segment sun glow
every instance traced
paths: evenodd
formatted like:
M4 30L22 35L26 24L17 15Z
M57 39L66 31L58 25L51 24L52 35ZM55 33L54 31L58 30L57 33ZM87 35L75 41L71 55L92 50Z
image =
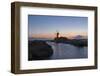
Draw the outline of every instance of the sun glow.
M70 39L71 39L76 36L79 35L83 36L87 36L87 32L69 32L67 33L59 33L59 37L66 37ZM35 38L48 38L46 39L50 38L48 39L54 39L56 37L56 33L43 33L45 34L40 33L38 34L31 34L33 35L28 37Z

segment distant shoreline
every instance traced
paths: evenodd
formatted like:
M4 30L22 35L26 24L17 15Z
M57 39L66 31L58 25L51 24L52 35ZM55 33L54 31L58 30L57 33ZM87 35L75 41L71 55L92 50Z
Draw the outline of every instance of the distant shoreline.
M47 42L47 41L50 42L61 43L70 44L75 46L80 47L88 46L88 39L73 39L65 40L59 41L61 40L56 41L52 39L53 40L43 39L45 40L41 39L36 39L38 40L33 39L29 40L31 39L27 40L30 41L38 41L42 42L40 41Z

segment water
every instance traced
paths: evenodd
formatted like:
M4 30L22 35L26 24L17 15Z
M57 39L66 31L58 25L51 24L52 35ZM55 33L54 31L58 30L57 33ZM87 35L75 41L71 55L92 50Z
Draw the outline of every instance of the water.
M88 51L87 47L78 47L68 44L61 43L47 42L47 45L48 43L51 47L52 45L53 52L53 56L52 54L51 59L69 59L82 58L87 58L88 56Z

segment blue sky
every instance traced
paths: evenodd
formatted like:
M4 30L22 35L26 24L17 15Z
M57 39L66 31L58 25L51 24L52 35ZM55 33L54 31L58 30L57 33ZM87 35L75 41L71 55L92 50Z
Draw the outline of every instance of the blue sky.
M69 33L68 37L71 33L71 35L75 35L73 34L77 35L81 34L82 35L86 34L88 29L88 18L86 17L82 17L68 16L53 16L39 15L29 15L28 18L28 28L29 32L27 33L29 33L29 37L33 37L37 36L38 38L40 35L40 38L44 36L44 37L49 35L52 34L56 33L56 31L59 31L63 36L64 34L67 35Z

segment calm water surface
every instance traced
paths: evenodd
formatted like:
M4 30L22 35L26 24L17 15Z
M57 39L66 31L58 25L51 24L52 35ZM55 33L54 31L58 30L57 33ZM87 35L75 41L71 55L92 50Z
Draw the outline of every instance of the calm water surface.
M52 46L53 51L53 55L52 55L51 59L68 59L81 58L87 58L88 56L88 51L87 47L78 47L68 44L61 43L47 42L50 46Z

